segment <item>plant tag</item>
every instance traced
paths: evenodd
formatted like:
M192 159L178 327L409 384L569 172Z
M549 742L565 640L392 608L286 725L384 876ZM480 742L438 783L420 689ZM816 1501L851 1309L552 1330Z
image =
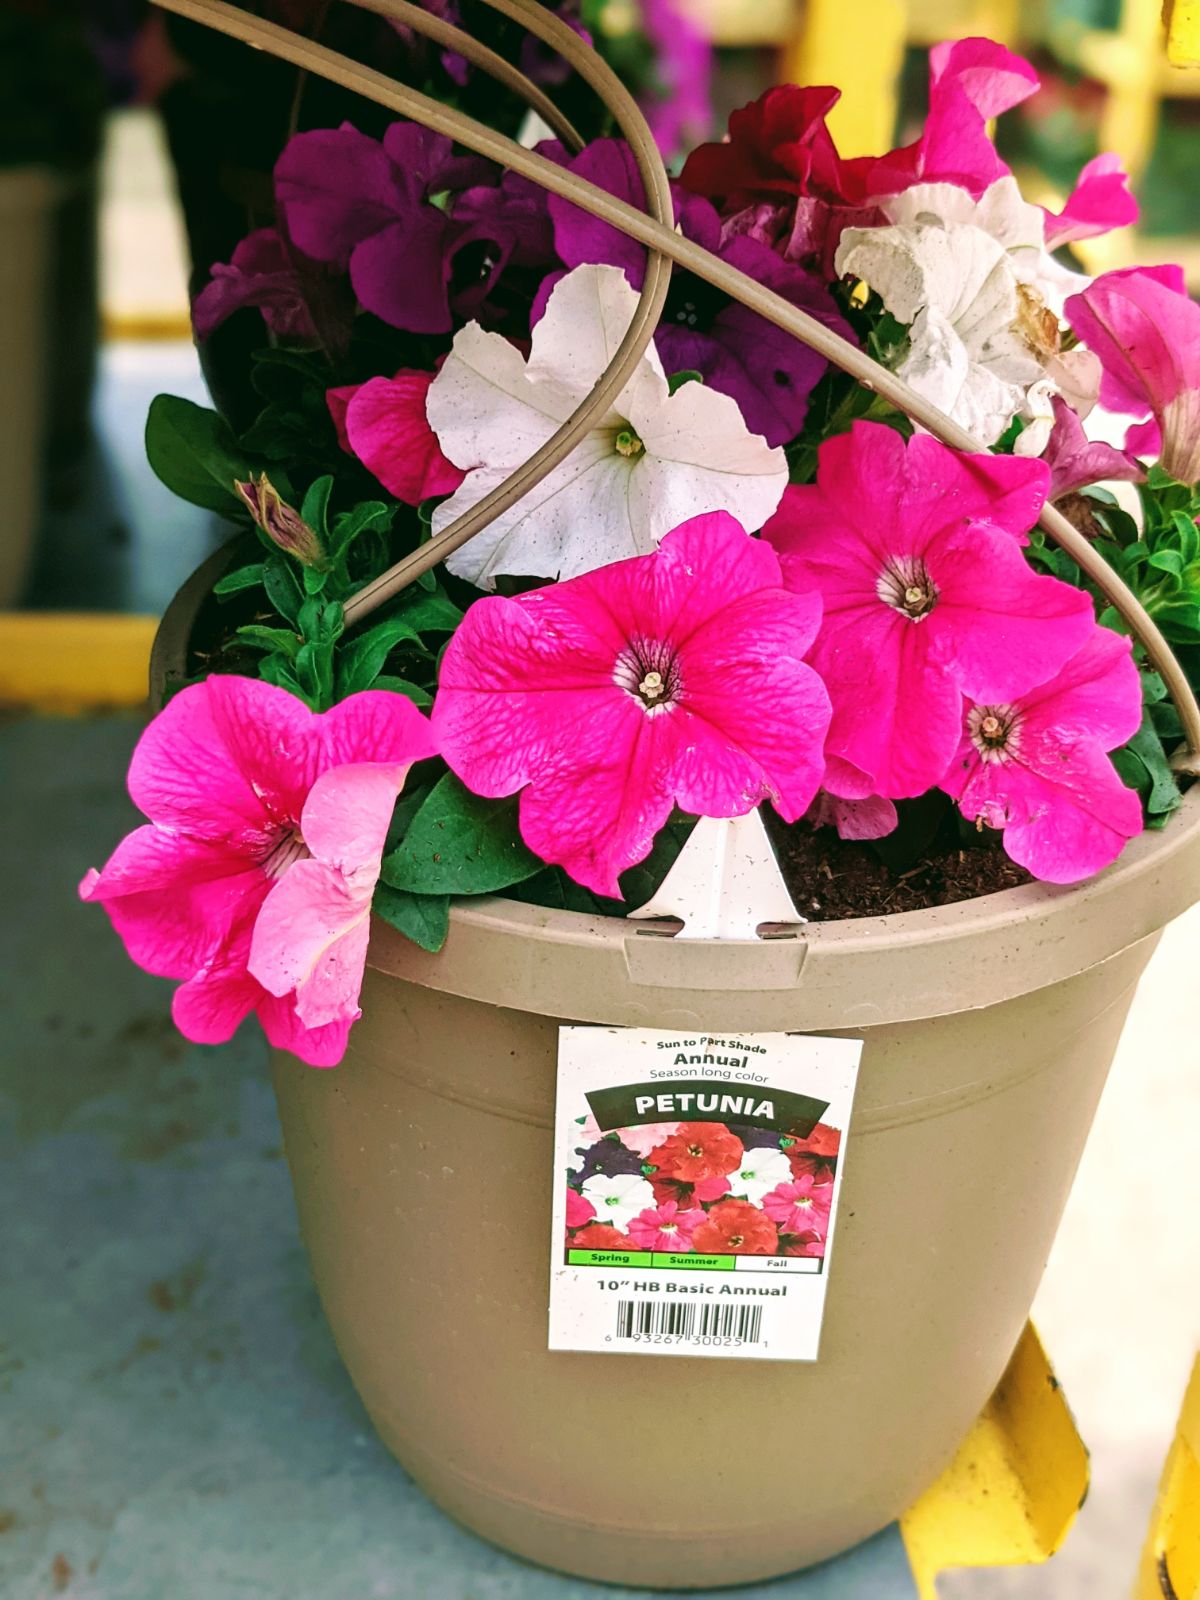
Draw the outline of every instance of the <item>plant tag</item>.
M716 1035L653 1029L565 1026L560 1029L557 1096L549 1348L557 1350L813 1361L817 1357L850 1112L862 1045L849 1039L778 1033Z

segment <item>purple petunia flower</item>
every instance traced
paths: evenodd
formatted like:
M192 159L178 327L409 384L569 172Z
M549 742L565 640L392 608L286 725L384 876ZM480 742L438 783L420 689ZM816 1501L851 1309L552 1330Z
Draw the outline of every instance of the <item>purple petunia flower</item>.
M774 446L790 441L802 428L810 393L826 368L825 360L799 341L691 274L675 273L656 344L667 372L698 371L707 385L735 399L749 428ZM767 245L751 237L724 237L716 209L706 200L673 185L677 223L684 234L846 336L853 337L823 283L814 275L784 260ZM646 256L644 247L563 199L550 197L556 249L569 270L589 261L619 266L633 287L642 286ZM644 207L644 190L629 147L618 139L595 140L569 164L572 170L640 209ZM542 287L533 314L538 317L558 277L551 277Z
M550 262L551 234L543 197L535 185L509 174L497 183L495 167L475 157L455 157L451 140L405 121L389 127L381 144L349 126L300 133L290 141L275 168L277 202L290 237L305 254L347 270L359 304L392 326L423 335L450 332L456 318L479 316L508 266Z

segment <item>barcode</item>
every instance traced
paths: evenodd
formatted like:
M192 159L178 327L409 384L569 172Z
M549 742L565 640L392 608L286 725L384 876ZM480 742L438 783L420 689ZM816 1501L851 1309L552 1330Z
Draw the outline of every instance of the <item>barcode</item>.
M680 1301L620 1300L617 1307L616 1337L622 1339L669 1337L687 1340L704 1339L731 1339L738 1342L757 1343L761 1338L762 1307L757 1305L714 1305Z

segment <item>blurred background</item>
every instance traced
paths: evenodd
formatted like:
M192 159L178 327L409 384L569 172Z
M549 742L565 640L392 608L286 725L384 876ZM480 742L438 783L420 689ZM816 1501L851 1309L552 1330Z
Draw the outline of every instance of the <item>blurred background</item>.
M270 205L270 169L291 125L326 125L351 111L338 96L137 0L1 0L0 18L0 387L5 515L0 541L0 610L160 613L182 580L224 535L218 518L173 498L144 464L141 433L150 398L162 390L203 402L208 385L236 413L239 354L258 333L257 312L238 312L207 347L203 372L189 331L189 297ZM1030 200L1062 199L1080 165L1100 150L1115 150L1131 173L1143 208L1139 228L1078 247L1084 269L1180 260L1200 291L1200 78L1178 38L1172 64L1157 0L771 0L584 0L566 9L646 98L667 151L718 132L728 111L776 80L842 84L845 94L830 123L845 154L882 150L909 133L925 106L925 51L939 39L986 33L1033 58L1044 81L1041 94L1004 120L997 137ZM951 1577L942 1594L964 1600L1003 1595L1098 1600L1127 1594L1200 1328L1200 1177L1193 1153L1200 1101L1199 1051L1187 1016L1200 926L1197 914L1169 931L1139 998L1036 1310L1043 1335L1093 1455L1094 1491L1064 1552L1046 1568ZM256 8L291 23L321 27L332 41L401 75L416 42L329 0L273 0ZM117 787L117 765L96 780Z

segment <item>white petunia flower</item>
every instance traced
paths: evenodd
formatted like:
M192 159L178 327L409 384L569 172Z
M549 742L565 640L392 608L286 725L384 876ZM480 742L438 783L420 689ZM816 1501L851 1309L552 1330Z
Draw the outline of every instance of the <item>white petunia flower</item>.
M897 371L911 386L967 429L984 446L995 443L1015 416L1025 412L1027 390L1044 377L1051 354L1043 318L1049 315L1020 281L1007 249L987 232L969 223L916 222L868 229L846 229L836 255L836 271L862 279L879 294L887 310L909 329L909 349Z
M788 1157L782 1150L767 1146L746 1149L739 1169L729 1175L730 1195L737 1197L745 1196L751 1203L757 1204L763 1197L781 1184L790 1183L794 1178Z
M656 1205L654 1191L647 1179L635 1174L625 1174L614 1176L596 1174L585 1181L581 1187L582 1195L593 1205L596 1214L595 1221L623 1230L632 1219Z
M1084 274L1076 273L1059 263L1044 245L1045 212L1023 198L1016 180L1011 175L993 182L977 200L960 185L944 182L917 184L900 193L884 197L876 202L890 223L899 225L960 223L978 227L998 242L1008 254L1018 281L1030 288L1057 316L1068 296L1081 291L1092 281Z
M702 512L729 511L749 532L759 529L776 509L788 480L785 454L748 430L735 400L693 380L671 395L660 359L651 345L615 404L560 465L515 505L448 558L446 565L457 575L490 590L502 574L566 578L652 550L667 532ZM453 348L428 393L427 415L444 454L468 474L461 486L434 514L435 533L476 504L547 440L580 403L611 360L633 317L638 297L617 267L584 264L560 279L534 332L528 360L503 337L472 324L457 333Z

